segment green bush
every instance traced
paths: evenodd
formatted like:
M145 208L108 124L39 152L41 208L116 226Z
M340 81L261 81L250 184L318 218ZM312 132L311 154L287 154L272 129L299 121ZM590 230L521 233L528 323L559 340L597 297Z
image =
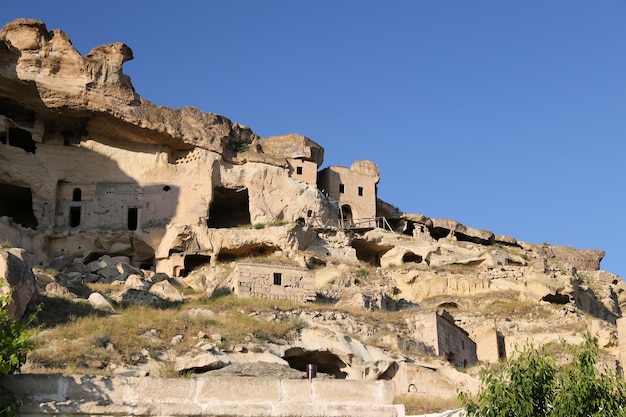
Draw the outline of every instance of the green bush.
M571 356L571 361L563 365L556 365L554 356L543 349L537 349L529 345L519 352L517 357L498 366L487 366L480 373L482 385L477 397L473 399L465 393L459 393L459 398L468 416L481 417L531 417L546 416L553 417L626 416L626 385L622 377L615 372L610 370L600 371L597 365L600 355L597 341L587 334L580 346L565 345L567 351Z
M9 316L8 306L11 301L11 294L0 296L0 375L4 375L13 374L19 372L26 360L27 354L33 346L30 336L27 330L28 325L35 319L33 314L27 322L19 320L14 320ZM12 416L17 414L17 407L9 396L0 389L0 416ZM5 279L0 277L0 291L2 288L2 283Z

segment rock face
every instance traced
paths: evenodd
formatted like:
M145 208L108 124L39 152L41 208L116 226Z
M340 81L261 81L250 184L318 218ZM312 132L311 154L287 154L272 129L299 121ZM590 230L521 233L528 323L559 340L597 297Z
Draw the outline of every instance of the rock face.
M62 255L83 257L105 254L128 256L134 266L170 267L172 253L181 254L179 270L185 270L185 256L219 256L221 248L215 242L237 239L236 226L288 222L329 213L328 204L315 185L315 171L322 161L323 149L310 139L295 135L262 140L249 129L218 115L203 113L194 108L170 109L147 102L136 93L129 78L122 71L123 63L133 58L131 48L121 43L99 46L83 57L73 47L67 35L59 30L49 31L41 21L19 19L6 25L0 32L0 205L0 233L14 246L26 248L38 263ZM250 249L271 245L273 250L289 250L293 243L282 246L259 237L248 244ZM176 249L180 239L197 242L186 253Z
M257 137L249 129L232 123L224 117L212 114L205 114L193 108L185 108L178 110L155 106L137 95L128 76L122 73L122 64L134 58L132 51L126 44L116 43L96 47L84 57L73 47L67 35L59 30L48 31L44 23L29 19L19 19L6 25L0 32L1 73L3 78L0 90L3 97L8 98L19 108L37 111L35 123L46 130L41 132L48 135L53 134L78 140L85 131L94 135L147 144L158 144L181 150L199 147L221 153L232 142L250 142ZM55 123L55 131L45 128L42 124Z

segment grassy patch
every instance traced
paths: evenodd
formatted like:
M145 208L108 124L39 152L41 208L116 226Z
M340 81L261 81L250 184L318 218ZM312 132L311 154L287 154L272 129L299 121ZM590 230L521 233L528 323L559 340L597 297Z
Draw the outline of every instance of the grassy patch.
M426 398L420 396L408 394L403 394L405 395L396 396L394 400L394 404L403 404L407 415L412 415L441 412L462 407L460 401L456 398L443 399L430 397Z

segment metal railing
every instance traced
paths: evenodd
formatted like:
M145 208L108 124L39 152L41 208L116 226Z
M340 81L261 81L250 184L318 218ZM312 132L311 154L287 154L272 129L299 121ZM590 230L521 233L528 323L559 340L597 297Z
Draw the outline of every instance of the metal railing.
M353 219L350 221L343 219L326 219L318 217L314 217L307 219L307 226L319 229L333 229L352 230L373 229L378 228L390 231L394 231L393 230L385 217L375 217L369 218Z

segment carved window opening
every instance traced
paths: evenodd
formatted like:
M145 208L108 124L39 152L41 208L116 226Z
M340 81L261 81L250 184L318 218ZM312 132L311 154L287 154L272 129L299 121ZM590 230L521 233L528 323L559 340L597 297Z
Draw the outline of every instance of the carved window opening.
M207 222L207 227L212 228L227 228L250 224L249 199L248 191L246 188L240 189L232 189L221 187L216 187L213 192L213 200L210 205L209 214Z
M339 184L339 191L340 193L344 193L345 191L345 185L343 184Z
M73 189L72 200L78 202L82 200L82 192L80 188L76 188L74 190Z
M32 138L31 132L22 129L16 128L10 128L9 130L8 141L9 145L20 148L29 153L35 154L36 146L35 142Z
M70 227L74 228L79 226L80 225L81 217L81 207L79 206L72 206L74 207L70 207L69 218L69 223Z
M38 225L38 221L33 212L32 196L32 192L30 188L23 187L7 184L0 184L0 217L5 216L10 217L12 221L26 227L36 229Z
M137 230L138 224L139 213L139 209L135 207L131 207L129 208L128 209L128 219L127 224L128 230L132 231Z
M302 175L303 172L302 167L296 167L296 174L298 175Z
M358 187L358 194L359 196L363 196L363 191L364 191L363 187Z
M273 273L273 285L277 285L278 286L282 285L282 274L280 273L275 273L277 272Z

